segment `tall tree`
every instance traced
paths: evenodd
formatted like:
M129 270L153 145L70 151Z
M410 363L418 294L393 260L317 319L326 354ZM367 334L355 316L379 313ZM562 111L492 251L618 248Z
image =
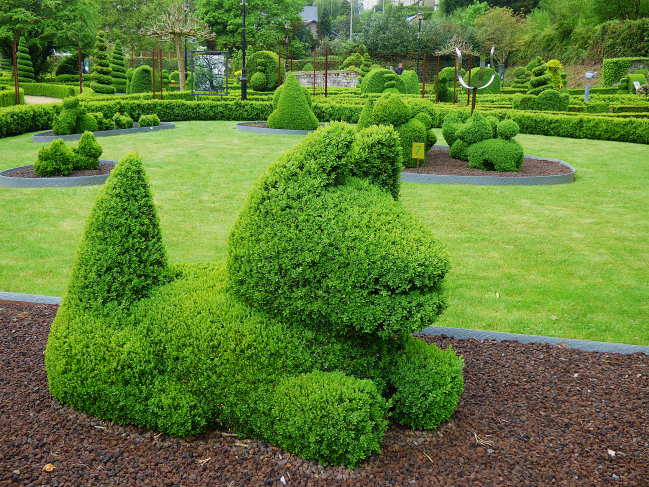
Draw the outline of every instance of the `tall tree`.
M494 46L494 56L499 64L505 64L518 49L522 44L525 26L523 17L515 14L510 8L504 7L497 7L491 9L476 20L475 25L478 29L478 39L483 48L489 49Z
M637 20L644 17L649 17L649 0L590 0L590 6L595 17L599 22L603 22L611 20Z
M323 10L322 15L319 15L318 27L320 37L328 38L331 34L332 30L331 20L329 10L326 6Z
M159 38L163 40L173 40L175 44L178 62L180 78L180 90L185 90L185 73L184 60L182 54L182 37L188 37L202 39L212 39L216 36L210 33L208 26L195 15L194 12L184 12L183 7L179 2L173 4L155 21L147 28L143 31L146 35Z
M285 37L285 22L294 23L301 21L300 13L304 5L304 0L247 0L246 13L246 42L256 46L260 43L267 45L273 42L281 42ZM229 48L241 45L242 37L242 8L240 0L196 0L195 4L199 17L210 26L211 30L216 34L216 42L218 46Z
M49 17L55 20L45 19L39 20L25 27L21 35L25 37L26 46L29 50L36 78L44 71L49 69L48 57L56 51L61 52L69 51L76 55L77 49L77 43L74 36L63 24L67 25L76 35L84 53L89 55L92 51L98 18L94 0L44 0L40 1L26 0L0 0L0 50L5 57L10 57L15 36L20 28L28 22L41 17Z

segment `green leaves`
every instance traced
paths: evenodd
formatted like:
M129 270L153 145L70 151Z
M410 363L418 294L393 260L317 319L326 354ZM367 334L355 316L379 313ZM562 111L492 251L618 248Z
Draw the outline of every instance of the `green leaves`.
M318 128L318 121L307 101L306 97L311 97L305 93L295 75L291 72L288 77L281 90L276 110L268 117L267 125L271 128L295 130L313 130Z

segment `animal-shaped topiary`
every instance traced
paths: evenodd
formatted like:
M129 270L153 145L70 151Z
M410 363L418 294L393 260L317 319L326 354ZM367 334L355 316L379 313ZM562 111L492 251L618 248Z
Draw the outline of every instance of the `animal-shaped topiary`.
M93 116L87 113L86 108L80 106L79 98L75 97L69 97L63 100L63 109L60 114L54 115L53 122L53 133L56 135L69 135L75 133L82 133L86 131L96 132L98 129L97 121Z
M99 158L103 152L103 150L99 144L91 131L85 131L79 141L78 146L73 148L72 150L75 155L74 166L74 170L94 170L99 169Z
M506 119L498 124L497 128L498 138L484 140L473 145L468 150L468 161L469 167L485 170L510 172L520 170L524 161L524 152L522 146L512 138L517 135L519 131L518 125L512 119Z
M252 89L256 91L274 91L278 86L278 74L283 81L285 78L285 69L283 63L280 67L279 58L277 54L271 51L258 51L251 56L246 58L246 68ZM261 74L255 78L256 73ZM277 71L279 66L280 72Z
M412 75L408 74L405 78L388 69L380 68L375 68L370 71L364 76L360 85L361 93L402 93L406 94L410 93L414 94L421 93L419 90L419 83L413 81ZM413 73L416 79L416 73L411 71L408 73Z
M251 190L229 238L227 264L168 266L155 209L139 156L130 154L120 162L99 194L77 254L67 292L50 331L45 358L50 390L58 400L102 419L143 426L174 435L187 436L220 426L273 443L310 460L353 466L379 449L390 407L399 420L415 428L433 428L448 419L457 406L463 387L462 360L450 349L444 351L414 339L410 334L433 322L446 305L442 282L450 266L443 246L393 198L399 176L395 134L391 127L374 127L358 134L347 124L334 123L311 134L276 160ZM387 171L394 183L371 184L368 179ZM387 149L389 168L380 164Z
M455 139L450 148L450 156L457 159L468 161L468 150L470 146L484 140L493 138L494 132L491 123L479 112L475 112L473 116L468 119L466 123L456 126L455 131ZM453 123L452 119L449 123Z
M515 110L528 110L551 111L569 111L570 95L566 92L562 93L553 89L549 89L541 92L538 96L534 95L518 95L514 97L512 105Z
M287 78L286 82L281 87L277 89L280 93L278 99L276 109L268 116L267 125L270 128L296 130L315 130L318 126L318 121L313 112L310 105L311 97L305 93L303 88L293 73L291 72Z

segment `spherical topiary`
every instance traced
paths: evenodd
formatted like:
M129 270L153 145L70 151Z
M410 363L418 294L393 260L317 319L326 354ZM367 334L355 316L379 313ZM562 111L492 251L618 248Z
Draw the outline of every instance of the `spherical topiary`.
M21 36L18 47L17 59L18 81L22 83L34 83L34 71L29 50L23 37Z
M96 36L96 40L94 54L95 63L92 69L93 81L90 86L94 92L104 94L112 94L116 91L113 85L113 80L111 76L112 70L110 66L108 51L108 46L106 42L106 33L101 29Z
M283 65L279 66L279 58L276 52L268 51L258 51L251 56L246 58L246 67L247 75L252 87L256 91L274 91L278 86L278 74L284 81L285 77L285 69ZM260 76L257 79L256 89L253 85L253 79L256 73L261 71L265 76L264 84L262 85ZM282 71L278 73L278 66Z
M415 116L419 113L423 112L430 116L432 125L428 128L438 127L439 121L439 113L433 102L429 100L420 98L411 98L407 100L407 102L411 109L413 116Z
M93 133L89 131L85 131L79 141L78 147L72 149L75 155L74 164L74 170L94 170L99 169L99 158L103 151L101 147L94 137Z
M266 76L263 72L257 71L250 80L250 87L255 91L265 91L267 83Z
M372 111L372 117L375 124L392 125L397 126L405 123L412 118L412 109L404 102L400 96L390 93L386 93L377 100Z
M42 177L50 177L70 174L74 167L74 153L65 143L62 139L55 139L49 146L39 149L37 159L33 167L35 173Z
M420 112L416 114L414 118L418 119L423 124L426 129L427 130L431 128L432 128L433 124L432 123L432 119L428 113L424 112Z
M130 94L141 93L147 93L152 92L153 84L152 78L153 76L153 71L151 67L146 65L142 65L135 70L130 84Z
M85 109L82 109L82 112L78 115L74 129L74 133L83 133L87 131L91 132L96 132L98 129L98 125L96 119L92 116L86 113L85 114Z
M122 93L126 93L126 71L124 58L121 43L118 39L115 43L110 66L112 71L111 76L113 80L113 85L116 92Z
M278 101L277 108L268 116L267 125L269 128L293 130L315 130L319 124L307 100L308 95L305 94L303 88L293 73L291 72L288 77L281 90Z
M285 379L279 384L274 393L272 414L278 440L277 445L289 451L299 451L303 458L316 460L323 464L345 465L352 468L362 460L373 453L379 452L382 438L388 427L386 417L388 405L378 392L373 382L350 377L341 372L315 372Z
M491 125L481 113L476 111L472 117L468 119L466 123L461 127L460 127L456 133L457 137L461 139L465 142L470 145L474 144L483 140L493 138L493 130Z
M509 140L516 136L519 132L519 127L517 123L511 119L506 119L499 123L497 127L497 133L498 137L505 140Z

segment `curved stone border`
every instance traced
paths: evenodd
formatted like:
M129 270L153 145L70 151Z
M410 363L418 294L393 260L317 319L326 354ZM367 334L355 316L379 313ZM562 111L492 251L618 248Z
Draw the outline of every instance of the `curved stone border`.
M163 130L175 129L175 124L170 122L161 122L160 126L144 127L140 127L128 129L119 129L93 132L95 137L104 137L122 135L137 133L146 133ZM79 140L83 134L59 135L44 135L48 132L43 132L32 135L32 141L35 143L45 143L50 142L56 139L61 139L65 141L72 141Z
M277 129L258 127L254 127L243 125L246 123L265 123L265 121L259 121L257 122L247 122L237 123L235 128L238 130L247 132L267 134L290 135L307 135L315 130L297 130ZM320 126L324 126L325 124L320 123Z
M69 187L80 186L99 185L104 183L110 174L105 174L89 176L69 177L39 178L6 177L5 174L20 169L24 169L32 167L32 165L28 165L10 169L0 172L0 188L32 188L55 187ZM100 163L104 163L116 165L118 161L100 160Z
M525 156L526 159L542 159L559 163L569 168L571 172L567 174L548 176L509 177L491 176L464 176L444 175L422 174L402 172L401 181L405 182L435 184L468 185L521 185L525 186L542 185L551 185L564 184L574 182L574 177L575 169L570 165L561 160L531 156ZM448 148L446 145L437 145L435 147Z

